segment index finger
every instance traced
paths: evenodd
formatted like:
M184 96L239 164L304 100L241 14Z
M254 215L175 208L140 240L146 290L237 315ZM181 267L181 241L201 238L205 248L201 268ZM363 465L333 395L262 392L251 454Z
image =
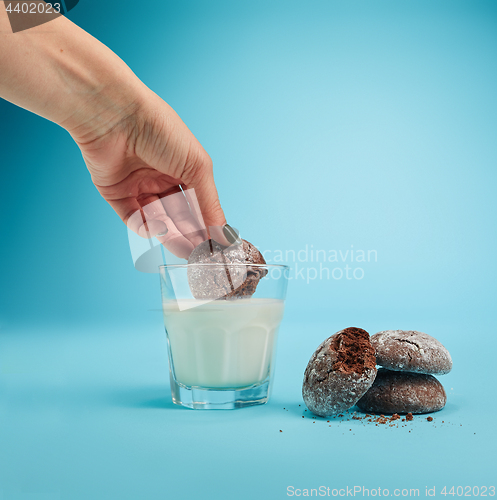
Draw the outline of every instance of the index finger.
M169 191L167 195L159 198L167 214L171 219L176 227L193 245L195 247L207 239L207 233L202 216L198 208L198 204L193 203L196 198L193 189L188 190L188 199L191 203L187 199L185 192L179 187Z

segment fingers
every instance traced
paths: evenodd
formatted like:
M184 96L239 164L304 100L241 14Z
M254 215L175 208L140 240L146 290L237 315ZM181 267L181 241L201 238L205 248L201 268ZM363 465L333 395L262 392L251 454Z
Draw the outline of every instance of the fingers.
M159 242L175 255L182 258L188 259L188 258L194 247L193 243L188 240L172 219L166 212L161 199L155 194L141 200L142 205L141 209L145 217L145 222L141 227L139 231L140 235L145 236L144 231L147 231L150 237L156 236ZM183 197L181 192L179 196Z
M240 243L241 241L238 231L227 224L223 226L211 226L208 228L210 233L210 237L219 243L225 246L236 245Z
M191 188L183 191L178 187L173 190L169 190L166 196L159 195L167 214L172 220L176 227L195 247L210 237L225 246L236 244L240 242L238 231L227 224L222 225L205 227L199 203L196 194L195 189Z
M156 194L141 201L147 204L142 207L135 198L131 198L118 200L109 200L108 202L129 228L139 235L145 238L150 238L156 236L159 242L165 246L171 252L178 257L187 259L192 251L194 247L193 243L183 236L172 220L166 213L162 204Z
M197 206L199 211L203 215L203 220L209 234L209 237L214 239L219 243L225 246L233 245L233 239L227 238L225 232L226 220L219 199L213 176L212 165L209 157L209 162L204 162L204 164L197 168L196 176L194 176L187 192L192 192L189 197L195 197L195 201L189 203Z
M171 218L165 215L161 217L161 221L164 222L167 227L167 232L164 234L156 234L156 237L159 242L171 252L175 255L181 258L188 259L194 248L194 244L185 237L178 229Z
M154 237L156 234L164 232L169 229L165 223L165 218L166 214L162 205L157 195L148 195L148 196L141 198L139 202L141 206L141 223L137 231L140 236L147 238ZM139 219L138 214L135 217Z
M168 215L172 220L176 227L195 247L207 239L207 234L202 219L201 213L196 210L195 204L191 207L185 195L179 187L170 190L166 196L161 196L160 200ZM190 201L193 198L190 193Z
M194 187L200 210L203 216L204 222L206 226L224 226L226 222L225 216L220 204L217 190L215 185L211 166L204 166L193 179L191 184L187 186L193 188Z

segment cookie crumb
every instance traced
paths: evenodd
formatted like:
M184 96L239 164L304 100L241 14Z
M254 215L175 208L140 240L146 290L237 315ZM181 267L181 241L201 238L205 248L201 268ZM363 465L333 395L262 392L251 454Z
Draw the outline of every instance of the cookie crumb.
M406 416L406 421L412 421L413 419L413 414L409 412Z
M427 421L429 422L433 421L433 419L430 415L428 418L427 416Z

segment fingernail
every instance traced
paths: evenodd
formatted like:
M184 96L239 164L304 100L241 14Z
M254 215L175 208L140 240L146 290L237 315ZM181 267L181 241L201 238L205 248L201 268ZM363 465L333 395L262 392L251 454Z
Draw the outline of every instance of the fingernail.
M239 244L241 241L238 230L232 228L229 224L225 224L223 228L223 233L226 238L230 244Z
M161 233L156 233L155 237L160 237L165 236L168 232L168 228L166 227L165 231L159 232Z

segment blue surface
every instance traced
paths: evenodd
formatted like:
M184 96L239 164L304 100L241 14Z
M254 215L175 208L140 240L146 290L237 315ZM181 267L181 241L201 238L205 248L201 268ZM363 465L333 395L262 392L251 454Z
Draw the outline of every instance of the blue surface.
M453 352L456 370L442 379L449 397L447 406L428 423L423 415L404 426L388 427L355 420L314 418L306 412L300 396L301 376L311 350L344 320L339 313L337 319L324 323L284 323L280 339L273 397L269 405L234 411L196 411L173 407L170 398L164 334L159 325L113 328L32 329L3 331L0 337L2 391L0 440L2 444L0 476L4 499L31 498L122 498L238 498L285 498L288 485L297 488L341 488L357 486L382 489L419 488L423 497L426 485L440 490L445 485L487 485L495 479L495 406L487 399L491 390L487 382L493 354L488 352L474 365L465 361L472 351L449 337L469 335L475 324L425 323L426 330L437 333ZM381 322L369 322L366 314L361 324L376 331ZM493 328L479 321L477 328Z
M78 150L64 130L6 102L0 102L1 221L0 380L0 499L16 499L287 498L287 488L350 487L393 489L435 487L439 499L442 486L495 486L496 441L494 384L496 260L497 7L493 1L358 1L350 2L149 2L147 10L109 1L97 6L82 0L69 17L114 49L153 90L169 101L214 159L216 180L227 219L274 262L278 250L293 250L285 260L294 270L280 337L273 398L268 405L239 411L203 412L173 408L170 399L158 277L133 270L125 227L93 188ZM454 372L440 378L448 393L448 405L429 423L421 416L405 427L376 426L359 421L311 419L300 397L302 374L310 355L322 340L339 329L354 325L372 332L394 328L419 329L444 342L454 358ZM363 279L307 279L320 264L309 260L311 250L337 251L338 262L322 263L329 271L362 268ZM372 251L369 263L350 258L351 249Z

